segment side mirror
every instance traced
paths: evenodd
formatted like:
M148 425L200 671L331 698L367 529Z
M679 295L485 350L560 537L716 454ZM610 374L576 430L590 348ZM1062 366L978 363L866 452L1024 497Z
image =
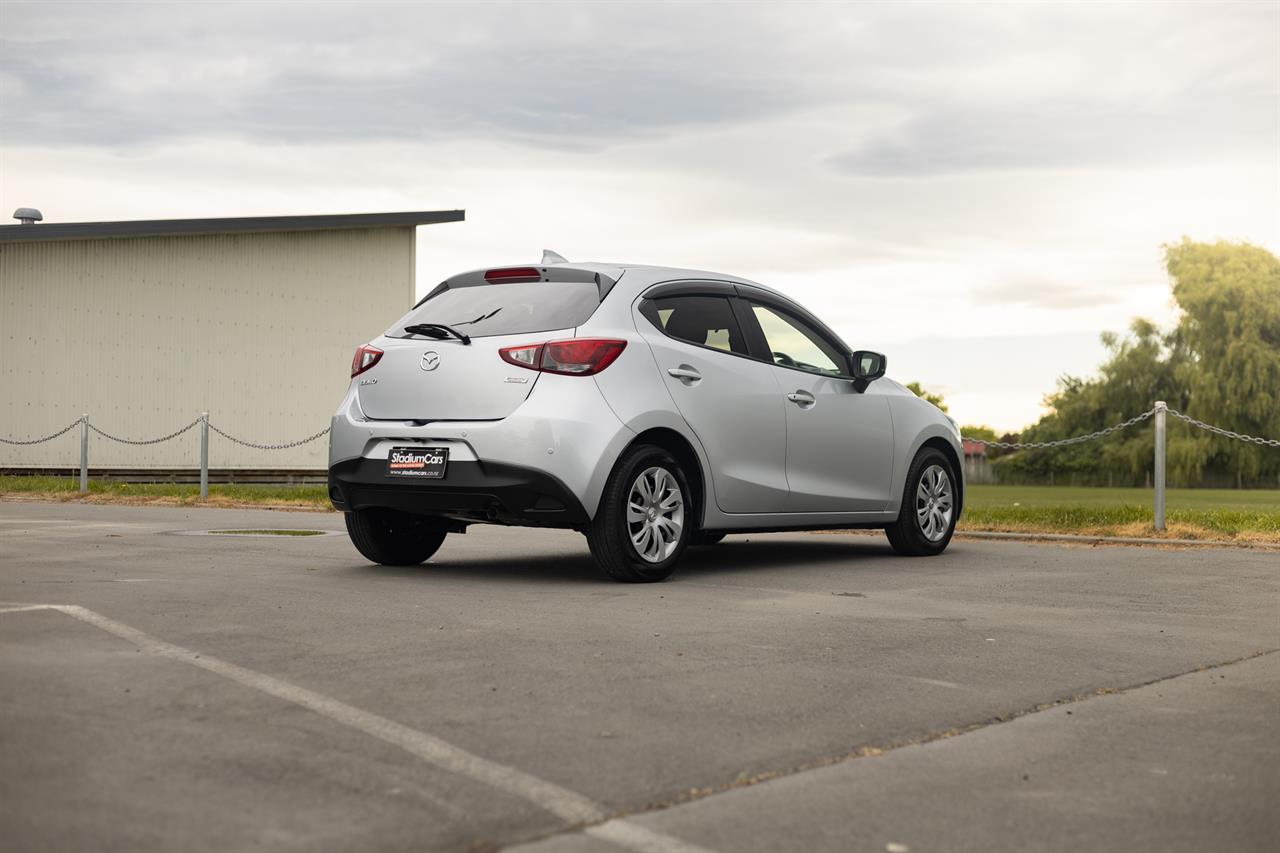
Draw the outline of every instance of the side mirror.
M854 352L849 356L852 376L861 389L871 382L884 376L887 368L887 359L885 355L876 352L859 350Z

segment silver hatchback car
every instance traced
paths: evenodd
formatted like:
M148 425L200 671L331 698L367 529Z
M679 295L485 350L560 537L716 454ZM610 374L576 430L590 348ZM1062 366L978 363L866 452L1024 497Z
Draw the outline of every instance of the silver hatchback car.
M907 555L938 555L949 543L964 502L959 429L943 412L885 376L885 356L849 348L832 330L794 301L765 286L723 274L651 266L571 263L548 251L540 265L468 271L441 283L383 335L356 350L349 389L332 421L328 491L360 553L376 563L406 565L430 559L449 533L480 523L566 528L583 532L599 568L616 580L643 582L667 579L686 547L713 545L728 533L835 528L884 528L895 551Z

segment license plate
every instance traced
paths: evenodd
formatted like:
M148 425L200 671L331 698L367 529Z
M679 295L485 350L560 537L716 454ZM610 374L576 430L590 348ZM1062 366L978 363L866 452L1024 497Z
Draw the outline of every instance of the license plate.
M389 477L411 477L433 479L440 479L444 478L448 460L448 448L394 447L389 454L386 472Z

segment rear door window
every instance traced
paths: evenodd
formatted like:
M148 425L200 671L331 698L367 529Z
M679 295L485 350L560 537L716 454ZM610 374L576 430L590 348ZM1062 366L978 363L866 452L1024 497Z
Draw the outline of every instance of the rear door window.
M670 337L696 345L743 355L750 354L728 298L714 296L673 296L647 300L641 305L641 313L652 323Z
M385 333L389 337L411 337L403 331L405 326L420 323L435 323L447 325L464 334L475 337L510 335L567 329L580 325L590 317L599 305L599 291L595 282L540 282L534 283L490 284L451 288L439 293L421 304Z

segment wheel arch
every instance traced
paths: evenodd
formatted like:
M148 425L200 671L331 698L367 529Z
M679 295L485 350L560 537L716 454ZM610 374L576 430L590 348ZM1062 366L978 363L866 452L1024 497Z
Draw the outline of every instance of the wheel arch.
M666 427L652 427L641 432L628 444L626 449L639 445L646 444L659 447L670 453L680 464L689 483L697 509L697 528L701 528L705 518L708 493L705 475L701 459L691 442L676 430Z

